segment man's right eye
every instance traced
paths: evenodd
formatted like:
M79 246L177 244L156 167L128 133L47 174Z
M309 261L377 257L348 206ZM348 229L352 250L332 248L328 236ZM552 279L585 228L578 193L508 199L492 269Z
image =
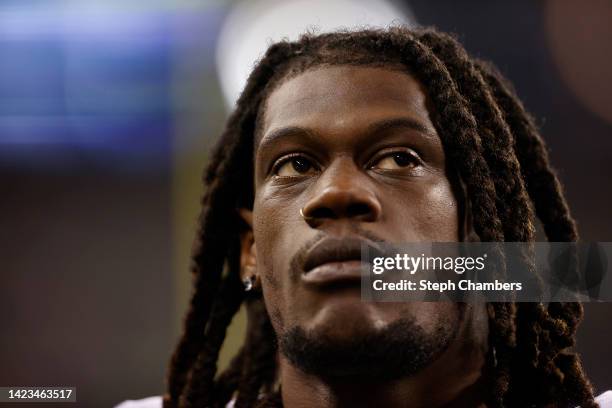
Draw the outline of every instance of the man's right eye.
M281 177L293 177L306 175L316 170L314 165L311 160L301 155L293 155L280 159L274 167L274 175Z

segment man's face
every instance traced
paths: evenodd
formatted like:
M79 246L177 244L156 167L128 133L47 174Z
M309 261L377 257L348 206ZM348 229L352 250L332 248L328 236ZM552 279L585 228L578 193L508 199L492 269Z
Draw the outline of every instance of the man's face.
M275 330L280 340L298 330L307 339L322 339L332 345L354 344L356 339L372 339L403 322L419 334L418 342L434 339L434 352L444 348L456 330L460 312L454 303L367 303L360 300L359 259L354 250L360 242L386 241L390 243L440 241L458 241L458 205L446 172L445 157L441 141L431 120L425 88L409 74L396 70L372 67L332 66L311 69L281 83L268 97L255 150L255 197L252 220L257 273L260 277L264 299Z

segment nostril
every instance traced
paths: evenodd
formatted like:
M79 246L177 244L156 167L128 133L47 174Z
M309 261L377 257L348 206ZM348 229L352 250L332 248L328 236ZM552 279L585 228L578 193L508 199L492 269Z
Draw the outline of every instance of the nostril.
M356 217L361 216L368 215L372 212L372 208L368 205L364 203L353 203L348 206L347 211L347 216L352 217Z
M310 212L309 217L322 219L325 218L337 218L337 214L331 209L326 207L319 207Z

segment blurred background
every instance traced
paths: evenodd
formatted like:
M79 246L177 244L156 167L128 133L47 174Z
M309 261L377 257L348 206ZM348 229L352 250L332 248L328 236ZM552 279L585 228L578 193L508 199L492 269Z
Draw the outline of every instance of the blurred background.
M391 22L434 26L457 33L471 54L494 61L513 82L526 105L539 122L585 241L612 241L611 201L612 195L612 48L612 3L606 0L579 2L568 0L495 2L442 0L345 1L101 0L62 1L4 0L0 1L0 299L0 386L75 385L80 406L109 407L125 399L162 394L166 365L178 337L190 290L189 257L201 195L200 178L210 145L217 137L252 64L271 40L294 35L311 26L321 30L356 24L385 25ZM612 327L612 304L588 304L577 344L587 370L599 392L612 388ZM236 347L244 320L241 315L232 326L222 357L222 365Z

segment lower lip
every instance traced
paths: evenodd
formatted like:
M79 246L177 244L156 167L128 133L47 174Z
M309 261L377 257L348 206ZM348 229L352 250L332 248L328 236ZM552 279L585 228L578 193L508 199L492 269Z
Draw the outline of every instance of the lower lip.
M302 274L302 281L309 284L320 285L328 284L343 281L352 281L360 283L362 270L367 264L364 263L358 260L350 260L352 261L334 262L326 263L318 266L306 273Z

